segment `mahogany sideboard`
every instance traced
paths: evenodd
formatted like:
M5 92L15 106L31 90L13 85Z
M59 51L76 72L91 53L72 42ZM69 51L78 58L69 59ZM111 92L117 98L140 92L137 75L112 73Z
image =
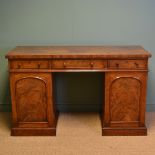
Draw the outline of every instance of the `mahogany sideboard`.
M12 123L11 136L35 136L56 135L56 127L58 115L57 112L54 99L53 72L100 72L104 73L103 84L104 89L103 94L103 102L101 118L102 124L102 135L147 135L147 130L145 124L146 94L147 86L148 64L148 59L152 55L140 46L18 46L6 55L9 65L10 85L12 105Z

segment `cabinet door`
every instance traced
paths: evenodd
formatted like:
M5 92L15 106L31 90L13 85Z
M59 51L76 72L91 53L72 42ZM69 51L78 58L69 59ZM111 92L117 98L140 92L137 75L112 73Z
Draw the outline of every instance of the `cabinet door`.
M145 72L110 72L105 74L105 98L104 119L104 126L111 127L133 127L144 126L145 124L145 114L146 94L146 83L147 73Z
M51 74L47 73L11 73L10 78L11 86L12 104L13 122L13 126L16 127L50 127L54 126L55 122L55 111L52 100L53 96L52 95L52 79Z

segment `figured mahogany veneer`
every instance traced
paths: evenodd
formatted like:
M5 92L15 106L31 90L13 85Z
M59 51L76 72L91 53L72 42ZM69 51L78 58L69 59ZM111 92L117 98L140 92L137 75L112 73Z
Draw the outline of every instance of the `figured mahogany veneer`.
M35 46L17 47L7 54L6 57L9 61L10 83L12 106L12 126L11 135L18 136L56 135L57 113L55 106L53 80L53 72L103 72L104 76L103 81L104 90L103 99L104 97L102 112L102 135L146 135L147 131L145 124L146 91L147 84L148 62L148 58L152 55L139 46L41 46L43 47Z
M145 60L109 60L109 68L116 69L147 69L147 61Z
M86 69L102 69L107 68L107 61L103 60L54 60L53 59L51 68L56 69L66 69L64 68L73 69L83 69L81 68Z
M10 61L10 68L13 69L46 69L50 68L50 65L48 61L44 61L40 60L42 61L34 60L23 60L19 61L18 60L14 61Z

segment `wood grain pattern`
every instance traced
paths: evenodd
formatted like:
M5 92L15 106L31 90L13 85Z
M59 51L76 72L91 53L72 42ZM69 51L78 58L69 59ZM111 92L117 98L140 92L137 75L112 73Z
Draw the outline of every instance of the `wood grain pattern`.
M102 128L102 136L145 136L147 135L147 131L146 127L137 127L139 128L132 127L128 128L124 128L112 127L114 128L108 127L104 127L106 128Z
M138 71L136 72L120 72L114 71L116 72L107 72L105 76L105 101L103 119L102 125L103 127L103 132L108 135L113 131L114 131L114 133L116 128L117 134L122 133L124 132L118 132L120 131L127 128L130 130L125 130L126 132L136 128L141 130L140 127L144 127L146 131L145 123L146 93L147 72ZM130 136L130 131L129 134Z
M15 61L10 61L10 68L13 69L46 69L50 68L50 65L48 61L39 60L35 61L37 60L19 60L21 61L17 60Z
M53 133L48 135L56 135L57 114L54 107L53 99L54 97L52 91L53 86L52 83L52 74L50 73L32 73L28 72L30 73L10 73L11 98L12 98L12 125L11 135L46 135L51 131ZM21 131L23 131L23 134L22 133ZM42 134L39 133L42 132ZM35 131L36 128L36 133Z
M55 69L67 69L65 68L70 69L83 69L81 68L88 69L102 69L107 68L107 61L103 60L53 60L52 63L52 67L50 68Z
M129 77L123 77L115 79L111 84L110 93L110 102L111 116L111 121L121 121L125 122L138 121L139 119L139 109L141 90L141 84L139 80L135 78Z
M146 69L147 67L147 60L109 60L109 68L118 69Z
M109 58L118 59L116 58L123 59L127 59L138 58L142 59L143 58L147 58L151 56L152 55L143 48L144 47L138 46L18 46L7 54L6 57L6 58L13 59L18 58L27 58L36 59L41 58L46 59L44 58L50 59L59 58L72 58L76 59L78 58L83 59L81 58L89 59L93 58L102 59L111 59Z
M29 77L25 78L22 78L17 81L15 87L15 92L17 107L17 117L18 121L27 122L42 122L47 121L47 105L46 88L46 84L42 79L36 78Z
M56 134L56 129L54 128L48 128L50 127L44 128L36 128L30 127L32 128L12 128L11 131L11 135L14 136L55 136Z
M56 135L57 114L54 97L54 93L53 72L103 72L105 76L103 78L103 94L102 119L102 135L147 135L147 130L145 126L146 93L147 83L148 59L152 55L140 46L23 46L21 47L17 47L8 53L6 56L9 62L10 82L12 106L12 124L11 135L20 136Z

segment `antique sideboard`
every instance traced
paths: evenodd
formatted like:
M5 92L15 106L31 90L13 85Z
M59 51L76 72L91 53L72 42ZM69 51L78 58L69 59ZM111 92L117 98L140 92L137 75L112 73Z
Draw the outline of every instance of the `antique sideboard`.
M6 55L9 65L10 85L12 105L12 124L11 135L16 136L35 136L56 135L56 128L58 115L54 99L53 72L101 72L104 74L103 83L103 99L101 119L102 123L102 135L147 135L147 130L145 124L146 94L147 86L148 64L148 59L152 55L140 46L18 46Z

